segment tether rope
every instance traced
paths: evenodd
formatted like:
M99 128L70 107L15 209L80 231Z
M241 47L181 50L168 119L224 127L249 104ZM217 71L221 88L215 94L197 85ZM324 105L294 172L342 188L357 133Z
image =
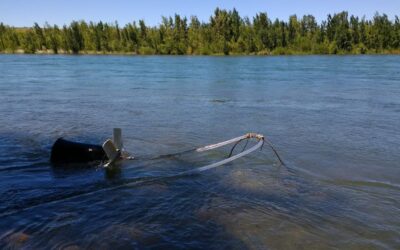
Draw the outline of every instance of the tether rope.
M247 134L221 142L204 146L203 147L195 148L172 154L161 155L156 157L150 158L147 160L153 160L171 157L179 156L187 153L196 152L203 152L213 150L230 144L235 143L226 159L201 167L190 170L177 174L177 176L186 175L200 172L220 166L235 160L249 154L258 149L263 147L265 141L272 150L278 159L281 165L285 165L283 161L274 147L272 143L263 136L264 135L253 133L247 133ZM246 140L246 144L243 148L241 153L232 156L234 149L242 140ZM249 149L245 150L250 139L254 139L258 140L258 143ZM137 159L136 157L132 159ZM145 160L140 158L138 159Z

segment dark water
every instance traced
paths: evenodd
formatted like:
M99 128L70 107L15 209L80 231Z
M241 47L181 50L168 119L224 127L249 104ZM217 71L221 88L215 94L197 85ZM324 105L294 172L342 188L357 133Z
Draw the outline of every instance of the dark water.
M399 249L400 242L400 56L218 57L135 57L113 56L45 56L1 55L0 60L0 248L105 249L109 248L258 249L315 249L325 248L364 249ZM226 152L218 151L202 156L189 156L158 160L128 161L112 172L96 167L71 170L52 168L48 161L51 144L59 137L100 144L110 136L113 127L122 127L126 149L135 155L145 157L178 151L231 138L252 131L265 134L276 146L287 166L278 166L274 157L267 148L227 165L195 176L151 181L151 176L166 176L222 159Z

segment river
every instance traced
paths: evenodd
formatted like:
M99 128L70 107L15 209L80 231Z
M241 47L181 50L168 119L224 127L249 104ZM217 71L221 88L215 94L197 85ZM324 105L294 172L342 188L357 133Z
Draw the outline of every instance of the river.
M266 57L111 56L0 55L0 248L43 248L92 249L107 248L256 249L330 249L399 249L400 238L400 56L288 56ZM227 165L192 176L143 181L155 176L167 176L223 159L227 152L222 150L202 155L190 155L165 159L128 161L111 170L90 166L71 169L53 167L48 161L52 144L59 137L84 142L100 144L110 136L114 127L122 128L125 148L135 156L145 158L192 148L229 139L250 132L263 133L274 145L286 163L282 167L267 147Z

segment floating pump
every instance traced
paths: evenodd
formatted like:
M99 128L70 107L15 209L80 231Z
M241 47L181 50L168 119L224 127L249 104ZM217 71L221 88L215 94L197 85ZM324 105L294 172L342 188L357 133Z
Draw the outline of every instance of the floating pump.
M100 161L105 159L106 155L102 147L102 146L69 141L59 137L53 145L51 151L51 159L50 157L51 162L57 164L80 163L84 163L96 161Z
M99 161L106 162L105 167L115 162L119 159L126 158L133 159L123 150L122 133L121 128L114 128L113 133L113 140L108 139L101 145L88 144L66 140L62 138L58 138L53 145L51 151L51 156L50 161L54 164L86 163Z

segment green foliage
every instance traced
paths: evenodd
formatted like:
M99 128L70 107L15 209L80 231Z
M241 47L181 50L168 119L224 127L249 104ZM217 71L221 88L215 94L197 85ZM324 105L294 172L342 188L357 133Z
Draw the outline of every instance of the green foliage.
M19 36L19 35L16 29L5 25L2 23L0 23L0 51L9 52L14 52L19 48L21 47L21 40L24 40L24 36Z
M390 20L387 15L376 13L372 20L360 19L343 11L333 15L328 15L327 20L318 24L314 16L308 15L299 18L295 15L290 16L287 22L279 19L271 21L266 13L259 13L253 18L242 18L236 9L226 10L217 8L207 23L200 22L197 17L193 16L188 19L177 14L172 17L162 17L162 23L156 27L148 27L143 19L120 27L117 22L113 23L74 21L69 25L61 28L47 24L42 27L36 23L30 28L16 28L0 23L0 52L10 53L21 51L28 53L46 52L59 53L107 53L160 54L181 55L185 54L202 55L229 55L252 54L256 55L321 54L338 54L351 53L355 54L376 53L398 53L400 49L400 21L397 15L394 20Z
M59 49L61 44L61 34L59 29L58 26L51 27L47 24L44 29L44 33L46 34L45 39L47 47L47 48L52 50L54 52L52 53L58 54Z
M23 44L23 48L25 53L35 53L38 47L36 35L32 30L28 30L25 35Z

